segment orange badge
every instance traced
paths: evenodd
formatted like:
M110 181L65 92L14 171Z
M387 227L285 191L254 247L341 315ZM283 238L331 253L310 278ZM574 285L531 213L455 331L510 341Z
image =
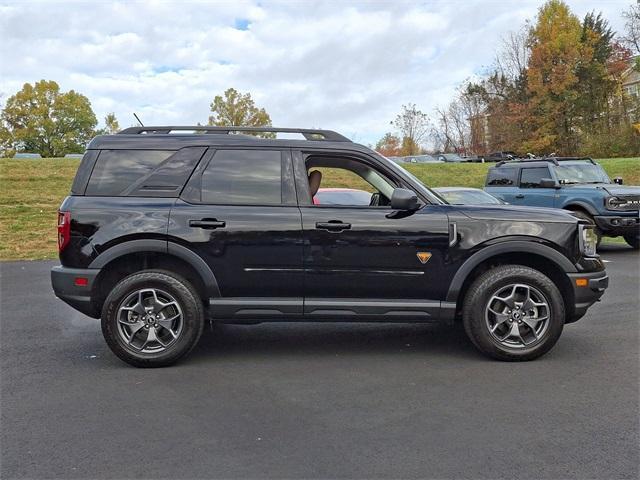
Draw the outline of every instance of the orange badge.
M422 264L426 264L429 259L431 258L432 254L429 252L417 252L417 257Z

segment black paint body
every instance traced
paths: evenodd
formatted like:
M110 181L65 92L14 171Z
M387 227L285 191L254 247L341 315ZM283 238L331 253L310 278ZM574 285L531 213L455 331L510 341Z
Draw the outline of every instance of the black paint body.
M565 212L550 209L503 206L449 206L404 171L366 147L346 142L266 140L235 135L155 135L118 135L94 138L80 167L70 195L59 209L71 213L71 242L60 254L61 265L51 273L57 296L89 315L99 316L106 293L107 270L121 258L171 258L186 263L202 285L203 301L209 304L213 318L222 321L248 321L301 319L371 321L424 321L451 320L459 310L466 280L477 268L487 268L495 258L521 259L518 263L540 262L558 275L558 281L567 288L567 321L576 320L601 296L606 286L605 268L598 257L583 257L579 252L578 219ZM303 159L308 155L333 155L350 157L369 164L383 172L397 186L417 193L421 207L415 212L395 212L389 207L352 207L311 205ZM200 202L199 181L206 164L218 149L276 149L282 151L282 205L211 205ZM165 165L157 176L158 184L141 184L132 196L100 197L83 195L100 149L160 149L182 151L172 170ZM594 278L594 287L579 291L572 285L572 274ZM83 275L90 280L86 287L74 287L72 279ZM187 184L173 187L168 171L183 180ZM199 156L195 161L185 160L185 147ZM317 226L340 223L350 225L344 230ZM421 251L432 255L424 264L418 257Z

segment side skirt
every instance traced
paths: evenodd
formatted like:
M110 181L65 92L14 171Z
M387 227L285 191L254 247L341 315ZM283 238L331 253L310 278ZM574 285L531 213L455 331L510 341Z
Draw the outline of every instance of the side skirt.
M367 299L323 299L240 297L229 297L227 298L211 298L209 309L213 321L223 323L247 323L300 321L315 322L381 322L414 323L452 322L455 316L456 302L428 301L409 299L387 299L383 300Z

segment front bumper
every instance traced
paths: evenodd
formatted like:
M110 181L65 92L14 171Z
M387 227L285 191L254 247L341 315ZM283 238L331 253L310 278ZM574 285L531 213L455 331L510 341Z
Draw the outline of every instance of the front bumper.
M571 273L567 274L570 278L574 294L574 309L571 315L567 318L565 323L571 323L577 321L585 314L589 307L601 298L609 284L609 278L605 271L598 271L587 273ZM578 286L578 279L586 279L586 285L582 286Z
M92 291L95 280L100 271L99 269L77 269L60 266L52 267L51 274L51 280L53 289L56 296L77 310L93 318L99 318L100 313L92 300ZM84 280L77 281L77 279L86 279L86 286Z
M599 229L606 235L615 236L631 234L640 230L640 217L638 216L638 212L628 212L633 215L623 216L594 216L594 220Z

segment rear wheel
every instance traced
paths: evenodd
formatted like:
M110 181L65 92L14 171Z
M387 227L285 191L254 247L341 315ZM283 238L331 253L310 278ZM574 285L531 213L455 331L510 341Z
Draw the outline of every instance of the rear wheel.
M464 300L463 311L463 323L467 334L476 347L485 354L496 359L508 361L522 361L535 359L550 350L556 343L563 329L565 318L565 309L562 297L557 287L547 276L532 268L516 265L503 265L491 269L476 279L469 289Z
M170 365L189 353L196 344L202 333L204 322L204 316L202 303L196 291L186 280L169 272L159 271L145 271L128 276L118 283L106 299L103 309L101 323L104 337L112 351L122 360L136 367L157 367Z
M623 236L625 240L633 249L637 250L640 249L640 234L631 234Z

